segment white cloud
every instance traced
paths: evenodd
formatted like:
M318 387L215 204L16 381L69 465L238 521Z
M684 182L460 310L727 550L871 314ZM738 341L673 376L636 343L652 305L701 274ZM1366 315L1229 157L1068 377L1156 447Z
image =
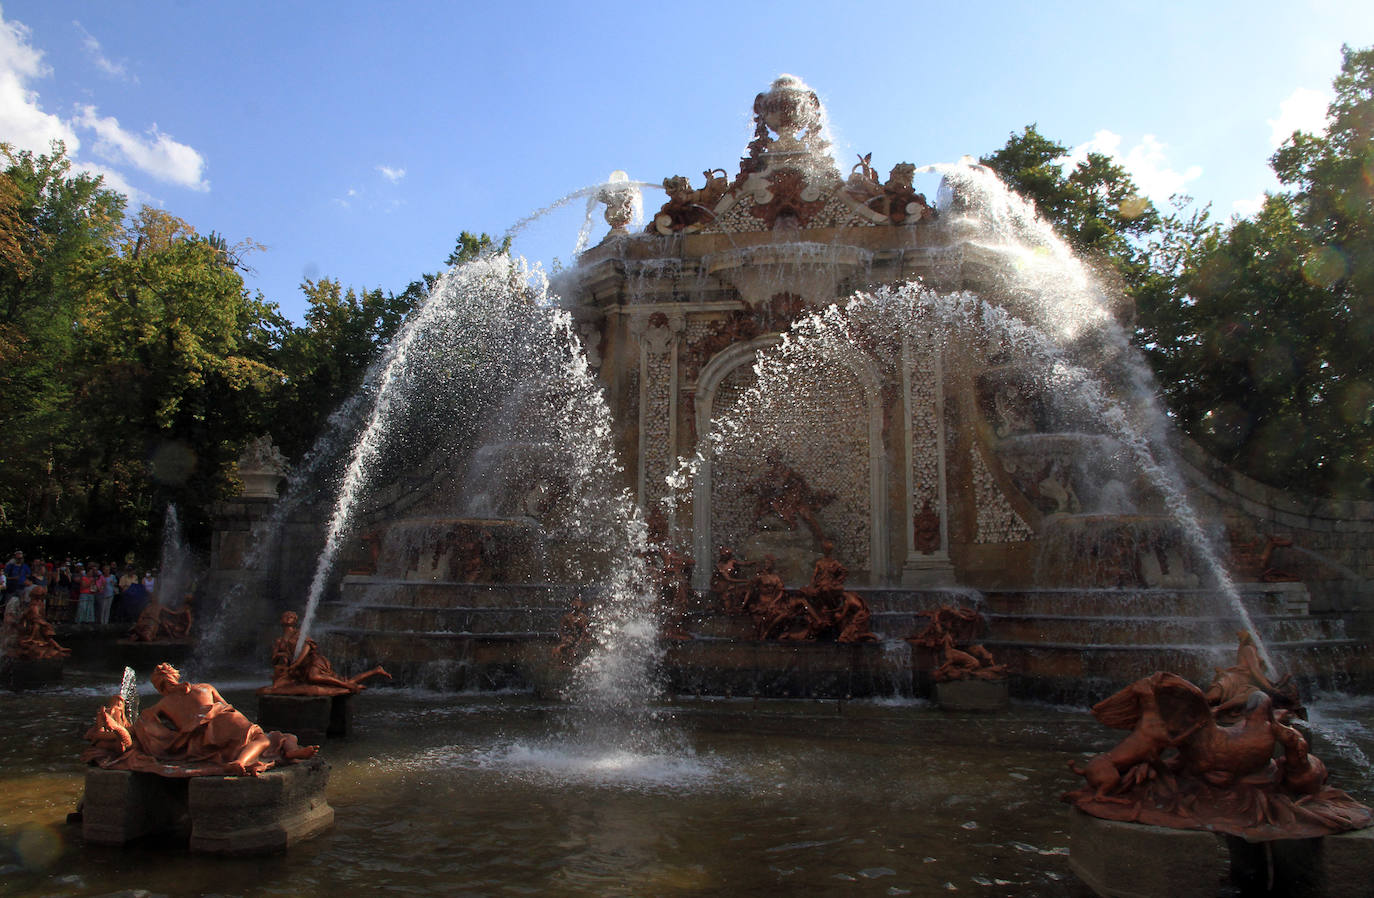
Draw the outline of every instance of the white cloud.
M106 56L99 41L83 27L79 21L74 21L73 25L80 31L83 37L83 47L95 65L110 76L133 83L138 83L137 77L130 74L122 61L117 63Z
M113 116L101 117L94 106L82 106L76 122L79 126L95 131L98 138L93 151L112 162L125 162L159 180L200 191L209 191L209 183L203 179L205 160L197 150L159 131L155 123L148 131L146 136L135 134L124 129Z
M39 104L37 92L29 88L29 81L48 76L52 70L42 61L43 53L29 44L30 30L21 23L0 19L0 137L18 149L46 154L53 139L65 141L69 154L74 154L80 146L80 140L70 125L57 116L44 111Z
M53 70L43 62L43 52L31 44L31 30L20 22L5 20L0 10L0 138L18 149L47 154L54 139L63 141L74 172L103 176L105 186L125 194L133 204L157 202L149 194L129 183L127 176L112 165L127 164L158 179L196 190L210 189L203 177L205 161L198 152L151 127L147 138L124 131L113 117L100 118L94 106L78 107L77 115L69 119L44 111L30 82L50 76ZM110 165L81 157L80 129L95 131L96 142L92 150ZM99 43L90 37L86 49L99 51Z
M1263 207L1264 202L1267 194L1261 193L1253 197L1232 201L1232 209L1235 214L1248 218L1257 214Z
M1123 137L1108 130L1098 130L1092 139L1074 148L1058 161L1067 170L1085 160L1090 151L1113 157L1129 174L1141 192L1159 206L1165 206L1172 195L1184 192L1187 183L1201 177L1202 169L1199 165L1191 165L1181 172L1172 167L1167 157L1167 146L1151 134L1144 135L1140 141L1122 153Z
M399 182L405 175L407 171L403 168L397 168L385 165L378 165L377 169L385 179L393 183Z
M1327 108L1332 98L1328 93L1306 88L1297 88L1280 104L1278 117L1266 121L1271 126L1270 141L1272 147L1279 148L1296 130L1319 135L1325 129Z

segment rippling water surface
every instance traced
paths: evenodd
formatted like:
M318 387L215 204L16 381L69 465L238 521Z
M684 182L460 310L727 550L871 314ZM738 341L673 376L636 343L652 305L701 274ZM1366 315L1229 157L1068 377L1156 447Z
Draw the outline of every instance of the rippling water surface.
M251 859L212 859L149 846L133 850L86 848L62 822L81 790L80 737L108 686L88 680L49 692L0 695L0 894L88 896L135 889L166 895L322 895L387 893L425 895L683 896L772 894L874 896L961 893L994 896L1087 896L1067 867L1066 807L1056 798L1075 783L1064 767L1068 757L1102 750L1116 740L1083 711L1026 704L998 716L950 716L922 703L699 702L663 708L662 737L640 748L574 743L560 707L519 696L457 696L377 689L357 698L355 736L327 744L324 755L333 766L328 797L337 814L333 830L282 855ZM1323 727L1369 755L1374 753L1374 702L1333 696L1316 702ZM1318 737L1316 745L1341 785L1366 802L1374 796L1374 777ZM225 690L251 717L255 704L250 690Z

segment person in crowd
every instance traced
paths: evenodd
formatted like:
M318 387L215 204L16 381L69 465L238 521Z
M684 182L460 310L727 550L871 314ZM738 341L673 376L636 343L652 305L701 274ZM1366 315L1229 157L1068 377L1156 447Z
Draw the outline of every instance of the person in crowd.
M142 582L143 586L149 595L155 594L156 588L156 571L150 570L145 573Z
M101 624L108 624L110 619L110 612L114 596L115 582L111 570L96 567L96 582L94 586L94 591L97 613L97 622Z
M77 610L74 622L79 624L96 622L95 603L96 571L93 564L89 567L78 565L79 573L77 578L78 590Z
M32 564L32 571L30 577L30 585L33 587L41 587L46 591L49 586L49 566L43 559L35 559Z
M24 553L16 548L4 570L6 581L6 595L18 592L28 586L32 568L24 561Z

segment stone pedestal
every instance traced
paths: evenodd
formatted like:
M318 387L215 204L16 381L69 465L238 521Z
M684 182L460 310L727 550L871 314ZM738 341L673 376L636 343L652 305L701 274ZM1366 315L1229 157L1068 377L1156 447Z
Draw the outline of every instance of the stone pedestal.
M91 768L86 773L84 794L80 811L83 838L87 843L118 846L148 835L173 832L189 828L187 817L187 780L161 777L155 774Z
M4 656L0 661L0 684L9 689L18 690L43 687L60 683L62 679L64 659L60 658L33 660L23 660Z
M1250 842L1235 836L1103 820L1074 809L1070 813L1070 866L1074 873L1099 895L1115 898L1150 898L1157 895L1172 898L1210 898L1231 888L1244 895L1279 895L1297 898L1355 898L1371 894L1370 870L1374 868L1374 828L1316 838Z
M259 776L169 778L147 773L91 768L87 773L81 812L82 839L93 844L119 846L149 835L163 834L189 838L189 849L194 852L234 855L278 851L318 834L332 825L334 813L326 799L329 765L318 758L270 769Z
M278 851L316 835L333 825L334 812L325 797L330 765L317 758L306 761L274 768L256 777L194 777L188 784L188 801L191 823L189 846L193 852L233 855Z
M935 700L942 710L959 711L982 711L987 712L1005 710L1009 705L1009 690L1007 680L964 679L944 682L936 682L934 690Z
M1174 829L1098 819L1074 808L1070 813L1070 869L1097 894L1107 898L1215 898L1230 880L1228 856L1224 837L1204 831Z
M353 694L330 696L303 696L259 694L257 722L264 730L294 733L302 745L319 744L328 738L347 737L351 731Z

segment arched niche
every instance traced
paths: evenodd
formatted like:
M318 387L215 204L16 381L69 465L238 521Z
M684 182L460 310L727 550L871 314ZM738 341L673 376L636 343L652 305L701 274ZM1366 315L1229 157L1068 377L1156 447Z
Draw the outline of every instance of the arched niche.
M817 423L812 433L787 432L793 443L791 450L780 444L785 460L799 469L813 488L826 489L837 483L844 490L838 498L861 510L861 524L830 535L837 542L837 557L856 570L866 570L871 584L885 583L889 578L886 476L881 385L876 371L865 358L850 354L826 363L842 367L850 382L833 384L819 395L819 406L831 405L832 417ZM736 343L717 353L700 371L695 400L696 432L708 441L722 410L719 401L724 387L732 402L742 376L750 375L760 352L780 342L779 334L769 334L747 342ZM714 560L720 520L716 487L720 459L705 451L693 490L693 549L697 562L697 586L706 586ZM843 514L828 506L819 513L823 523ZM855 473L856 461L867 470ZM854 476L847 480L838 473ZM753 455L759 461L761 449Z

